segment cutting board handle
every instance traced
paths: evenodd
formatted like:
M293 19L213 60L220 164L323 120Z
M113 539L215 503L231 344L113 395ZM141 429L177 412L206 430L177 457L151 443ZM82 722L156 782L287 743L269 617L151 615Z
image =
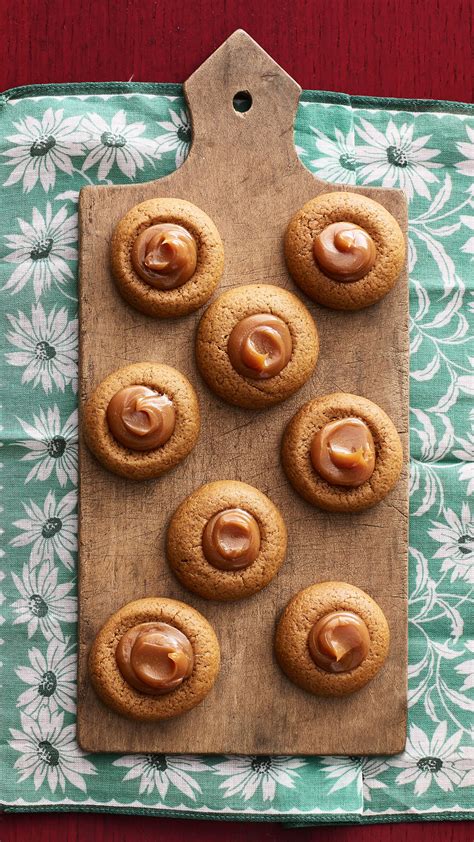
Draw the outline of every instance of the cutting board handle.
M259 159L268 159L271 148L273 165L291 169L299 164L294 144L294 122L301 88L246 32L237 29L188 79L183 86L191 115L193 134L193 144L187 161L219 156L215 147L224 146L226 165L232 167L229 150L247 151L248 164L258 165ZM244 112L234 109L234 96L244 93L250 108Z

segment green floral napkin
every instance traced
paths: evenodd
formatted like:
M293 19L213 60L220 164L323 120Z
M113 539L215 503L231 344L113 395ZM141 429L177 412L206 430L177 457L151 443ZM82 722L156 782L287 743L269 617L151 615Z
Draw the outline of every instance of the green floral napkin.
M75 742L77 463L77 197L81 186L150 180L167 174L184 162L192 136L180 87L149 84L37 86L9 91L0 100L0 257L3 444L2 665L1 797L8 810L86 809L312 823L464 817L472 810L473 754L469 737L474 679L474 646L469 637L474 575L474 528L468 500L474 489L473 356L469 357L469 322L474 310L472 258L474 254L474 110L467 105L353 98L332 94L305 92L300 101L294 139L304 165L325 180L403 188L409 201L411 312L411 448L409 688L409 729L405 753L395 757L232 757L84 755Z

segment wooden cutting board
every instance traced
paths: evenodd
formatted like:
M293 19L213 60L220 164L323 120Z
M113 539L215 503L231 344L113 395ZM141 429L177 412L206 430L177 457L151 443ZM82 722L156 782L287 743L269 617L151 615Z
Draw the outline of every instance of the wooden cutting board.
M327 514L308 505L290 488L279 463L279 445L286 422L312 396L342 390L366 396L388 411L401 436L408 466L408 289L405 271L391 293L377 305L354 314L327 310L304 300L316 320L322 345L315 376L296 395L275 408L256 412L229 407L210 392L197 374L193 352L195 330L201 312L175 320L155 320L139 314L120 298L111 279L108 256L110 236L118 220L135 204L159 196L186 198L200 207L215 221L225 244L226 266L220 289L260 282L276 284L298 293L285 268L282 237L290 217L307 201L321 192L347 188L318 181L299 161L294 147L293 126L301 88L245 33L238 30L185 82L185 93L192 116L193 146L184 166L167 177L144 184L83 188L80 198L80 405L107 374L125 364L149 359L169 363L186 374L197 389L202 410L202 433L189 459L157 481L134 483L105 472L81 443L80 458L80 586L78 738L87 751L273 754L389 754L401 751L405 745L407 660L407 539L408 517L407 469L393 492L377 508L355 515ZM119 717L99 702L87 678L87 656L94 636L108 616L130 600L153 595L178 598L199 609L214 626L221 644L222 666L216 687L202 704L182 717L156 724L141 724ZM281 510L289 530L288 556L279 574L265 590L249 599L230 604L208 602L186 591L169 572L164 553L165 531L171 515L183 498L203 483L220 479L239 479L262 489ZM345 580L364 589L379 602L388 619L392 638L389 660L374 680L358 693L336 700L313 697L291 684L278 668L271 649L275 623L290 597L308 584L329 579ZM407 232L407 208L401 190L349 188L382 202ZM253 104L245 114L233 109L234 94L249 91Z

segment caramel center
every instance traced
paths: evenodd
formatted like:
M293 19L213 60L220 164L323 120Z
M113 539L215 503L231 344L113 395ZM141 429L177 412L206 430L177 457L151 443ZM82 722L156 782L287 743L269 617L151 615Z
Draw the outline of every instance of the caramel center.
M107 421L113 437L123 446L136 451L147 451L161 446L167 442L174 431L176 418L174 406L171 400L165 395L161 395L149 388L141 385L127 386L117 392L110 401L107 408Z
M280 373L289 362L292 352L292 339L287 324L281 319L268 313L260 313L245 318L237 323L230 334L227 347L229 358L234 369L243 376L253 379L268 379Z
M375 262L376 250L374 242L368 233L362 228L352 223L341 221L329 225L314 239L313 246L314 257L322 272L335 281L352 282L362 279L371 270Z
M136 239L132 247L131 258L133 267L139 276L150 285L160 290L170 290L181 286L189 280L195 272L197 263L197 246L194 238L187 229L179 225L170 223L160 223L149 227L143 230Z
M115 654L118 667L124 679L133 687L143 693L150 695L162 695L175 689L192 673L194 662L193 650L189 639L178 629L166 623L157 622L139 624L131 628L120 638Z
M310 454L313 467L329 484L353 487L360 486L369 479L375 469L375 447L372 435L368 427L360 418L347 417L327 424L314 436L311 446Z
M212 517L207 523L202 536L202 545L204 554L208 562L213 566L222 570L239 570L247 567L254 562L260 551L261 538L259 526L254 517L245 510L238 508L234 508L221 511Z
M308 644L311 656L316 665L327 672L336 673L347 672L356 668L367 657L370 647L370 636L365 622L357 614L347 611L335 611L324 616L312 626L308 638Z

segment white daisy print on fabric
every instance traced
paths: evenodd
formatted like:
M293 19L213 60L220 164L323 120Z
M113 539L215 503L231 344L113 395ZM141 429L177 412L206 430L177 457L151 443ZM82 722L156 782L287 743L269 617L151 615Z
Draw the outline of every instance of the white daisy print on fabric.
M434 783L445 792L451 791L458 786L463 786L463 779L466 772L471 768L472 760L463 753L457 751L462 735L462 730L458 731L447 739L447 721L441 721L430 739L421 728L414 724L410 725L410 732L405 752L388 760L389 765L403 770L397 776L395 780L397 785L414 784L414 793L418 796L423 795Z
M13 612L17 615L13 624L27 624L28 639L32 637L39 629L47 641L56 636L59 640L65 639L60 624L77 622L76 598L69 595L74 587L74 583L70 582L58 584L58 570L48 560L38 568L31 568L28 564L24 564L21 578L12 572L13 581L21 597L12 604Z
M22 783L33 775L33 782L36 791L45 781L53 794L58 787L64 792L67 782L84 792L88 791L83 775L97 775L96 767L88 760L86 755L78 746L75 739L75 724L63 727L64 713L57 713L50 715L45 710L37 722L25 714L21 714L21 723L22 731L10 728L13 739L9 741L10 747L21 754L14 764L19 773L18 783Z
M467 432L467 438L460 437L455 440L461 445L461 449L457 449L453 451L453 455L464 463L459 468L458 476L460 481L468 482L466 492L467 496L474 494L474 424L471 424L472 432ZM474 422L474 410L471 410L470 417Z
M474 260L474 236L470 236L461 248L461 251L466 254L472 255L471 260ZM474 216L470 215L461 215L460 220L463 225L471 231L474 231ZM474 172L474 165L473 167L473 174Z
M353 128L346 135L339 129L335 127L335 139L330 138L316 128L311 128L315 135L315 144L319 157L311 161L310 165L317 176L327 181L348 184L356 184L356 153Z
M78 329L77 319L68 320L68 310L64 307L57 309L55 305L47 316L40 302L32 306L31 320L21 311L17 316L6 314L12 329L6 333L7 342L20 350L6 353L5 358L10 365L24 368L21 380L22 384L31 383L35 387L40 384L47 395L51 392L54 384L63 393L66 385L71 384L73 391L77 393Z
M184 109L180 109L178 113L169 108L170 121L158 122L158 125L165 130L165 134L160 136L155 139L157 152L161 155L163 153L174 151L176 167L180 167L188 155L191 143L192 135L190 120L188 112Z
M115 163L123 174L131 179L135 177L137 170L142 170L146 162L152 163L154 159L158 158L155 141L142 136L146 129L145 123L137 122L127 125L125 110L121 110L113 116L109 126L99 114L89 114L84 117L82 125L88 136L86 143L88 154L82 166L83 173L98 164L98 181L104 181Z
M474 658L470 658L457 665L454 668L458 675L465 676L463 683L460 688L461 691L470 690L474 688ZM465 645L468 652L474 655L474 641L467 640Z
M272 801L275 797L278 785L292 790L295 785L294 780L299 777L297 769L306 765L305 761L300 758L294 757L260 755L262 756L238 756L228 757L214 769L215 774L227 777L218 787L224 790L224 799L238 795L246 801L250 800L260 788L263 801Z
M388 786L377 777L389 768L385 760L378 758L351 756L347 757L329 756L321 759L327 779L335 780L329 791L329 795L356 782L358 794L363 793L364 800L371 802L371 793L372 789L381 789Z
M455 169L461 174L470 177L474 177L474 128L467 125L465 127L470 142L459 142L455 144L459 152L463 155L465 159L455 164Z
M44 217L35 206L32 211L32 223L20 218L16 219L21 233L5 235L8 247L13 250L3 259L17 266L3 288L4 292L9 290L12 295L18 293L31 279L36 300L38 300L43 292L51 288L53 282L62 293L64 285L75 278L73 271L66 261L77 261L77 250L75 246L78 237L77 228L77 212L68 217L66 206L62 206L53 216L52 204L48 201Z
M76 408L62 425L59 408L56 404L45 411L41 407L38 416L33 415L33 425L19 418L17 418L28 438L15 443L29 451L19 460L35 463L25 479L25 484L33 480L45 481L54 473L63 488L69 479L73 484L77 484L78 448L78 413Z
M1 154L10 159L3 164L14 168L3 186L11 186L23 179L23 192L29 193L39 180L46 193L55 186L57 169L71 176L75 172L71 158L85 154L82 141L88 136L78 128L82 116L72 116L64 118L64 110L48 108L44 113L41 120L28 116L13 125L17 133L6 137L7 140L15 146Z
M430 200L430 192L427 186L439 180L431 170L442 167L441 163L432 162L431 159L439 155L441 150L426 147L432 135L413 138L414 126L404 124L399 127L390 118L385 135L362 117L360 126L356 126L356 132L366 145L357 145L358 175L366 185L376 181L384 187L398 187L404 190L409 201L417 194Z
M148 754L144 755L133 755L121 757L113 761L112 765L129 769L123 778L123 782L138 779L139 783L139 794L151 795L156 788L163 801L165 799L170 786L175 788L192 800L196 800L196 794L202 791L199 783L194 779L193 774L209 771L209 767L195 757L183 755L173 756L158 754Z
M0 590L0 607L2 607L6 601L6 598L3 590ZM0 570L0 585L4 580L6 575L4 571ZM2 612L0 615L0 627L5 621L5 617ZM3 557L5 554L3 550L0 550L0 557ZM3 512L3 507L0 506L0 513Z
M450 509L443 509L443 515L446 523L432 521L432 525L436 528L427 531L430 537L443 545L434 554L433 558L442 558L441 572L451 571L451 583L459 578L474 584L474 522L471 517L469 503L463 503L460 517Z
M68 569L74 569L74 558L72 554L77 548L77 514L72 512L77 503L77 492L74 488L57 503L54 490L50 490L45 499L42 510L32 499L28 504L22 503L27 517L13 523L13 525L23 531L9 542L12 547L24 547L32 545L30 552L30 563L34 566L46 560L53 561L56 554Z
M60 708L74 715L76 708L76 683L77 661L76 655L68 654L68 640L62 641L53 638L49 641L45 655L36 646L28 651L29 666L20 666L15 669L16 674L28 687L18 698L17 707L23 707L25 714L37 718L40 712L46 707L50 714L54 713Z

